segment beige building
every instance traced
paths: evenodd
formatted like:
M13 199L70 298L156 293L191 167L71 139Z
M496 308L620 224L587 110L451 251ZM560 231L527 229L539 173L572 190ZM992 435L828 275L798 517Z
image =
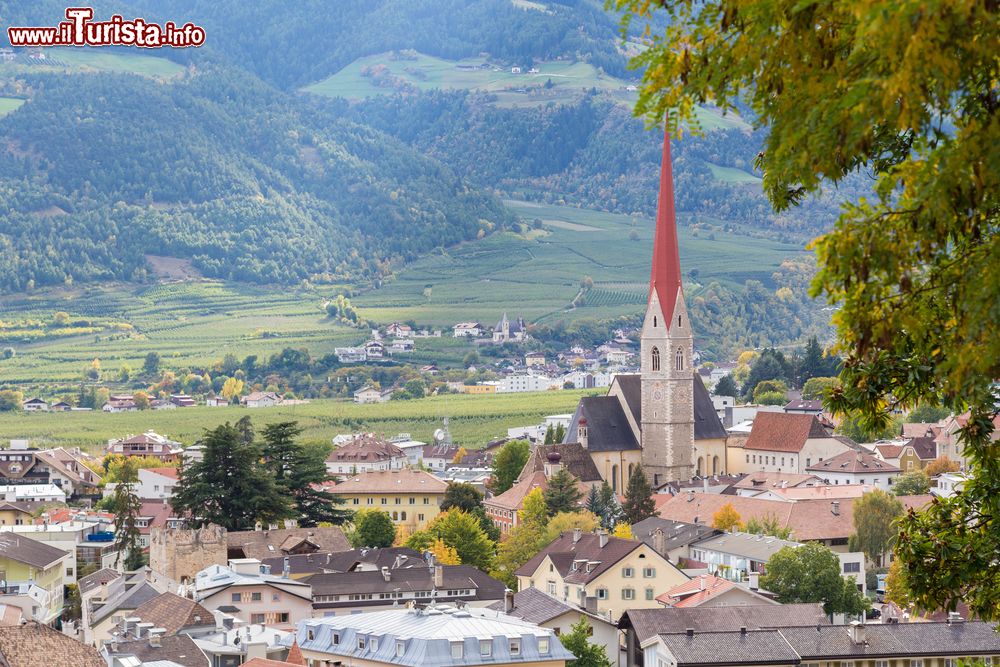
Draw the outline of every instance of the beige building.
M375 471L352 476L337 484L326 486L327 490L346 499L349 510L377 509L387 512L397 526L404 526L412 532L423 528L440 513L440 506L447 488L447 483L422 470L403 469L387 471Z
M744 473L765 472L810 474L809 467L848 451L858 451L861 447L845 436L832 436L814 415L776 412L759 412L754 420L751 433L744 443L734 441L727 449L727 467L729 473Z
M198 573L195 578L194 593L200 604L210 610L221 609L249 624L259 624L287 626L312 616L312 588L308 583L283 576L270 574L269 569L256 559L232 559L227 566L213 565Z
M594 534L575 530L563 534L516 571L519 591L535 587L562 601L577 605L615 622L626 609L657 607L656 596L689 578L644 542L610 537L602 532Z

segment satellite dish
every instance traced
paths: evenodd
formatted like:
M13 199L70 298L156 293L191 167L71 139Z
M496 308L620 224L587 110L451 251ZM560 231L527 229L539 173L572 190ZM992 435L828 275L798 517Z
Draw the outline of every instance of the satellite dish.
M446 438L446 433L444 429L436 429L433 435L435 442L441 442Z

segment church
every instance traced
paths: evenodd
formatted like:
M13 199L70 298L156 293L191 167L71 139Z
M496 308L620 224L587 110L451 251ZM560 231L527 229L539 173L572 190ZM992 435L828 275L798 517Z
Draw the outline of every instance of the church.
M639 463L655 489L669 482L687 481L696 475L705 476L724 473L726 465L726 433L715 411L709 394L693 365L693 337L683 295L674 199L669 135L665 134L660 178L657 213L648 299L641 334L639 374L617 375L605 396L584 398L580 400L564 439L564 443L577 443L588 451L602 477L619 494L623 493L634 467Z

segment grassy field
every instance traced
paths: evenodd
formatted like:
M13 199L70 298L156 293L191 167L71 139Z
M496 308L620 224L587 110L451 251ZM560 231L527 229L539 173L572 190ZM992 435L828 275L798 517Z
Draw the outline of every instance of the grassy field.
M477 90L496 94L496 105L507 107L527 107L570 102L582 96L584 91L592 89L631 109L637 100L638 92L628 90L629 82L606 74L586 62L554 61L537 64L538 73L529 73L527 64L517 75L508 68L485 66L482 58L453 61L413 52L409 57L393 52L360 58L329 77L305 87L305 91L320 95L358 100L396 92L399 88L389 84L390 79L397 84L401 83L421 91L436 89ZM748 125L736 116L724 116L711 108L698 108L698 119L705 130L732 128L750 129ZM379 85L370 72L383 68L388 75L380 79L387 85ZM545 11L544 5L526 2L533 9Z
M439 428L444 417L449 417L449 427L455 442L468 448L481 447L490 440L505 435L508 428L539 423L546 415L572 412L581 396L594 395L595 390L583 391L563 390L546 392L491 395L444 395L417 400L365 405L333 400L317 400L301 405L257 409L200 407L172 410L109 414L101 412L51 413L0 413L0 443L9 438L29 438L37 446L61 445L78 446L93 453L100 453L108 440L151 429L188 445L193 444L206 428L212 428L227 421L233 422L249 414L258 430L268 423L296 420L305 429L302 438L328 441L337 434L364 431L382 433L389 437L401 432L410 433L414 439L430 442L435 429Z
M0 117L12 112L21 106L26 101L19 98L0 97Z
M381 289L360 295L353 300L363 317L380 322L413 319L419 322L445 325L472 318L491 326L504 310L537 322L585 317L603 318L640 312L645 301L653 231L652 220L561 206L509 201L508 205L522 218L543 220L543 234L499 234L419 259L401 272L396 280ZM736 286L751 278L770 284L772 272L784 259L804 253L803 247L717 231L713 241L704 232L697 238L688 227L679 228L683 266L699 268L699 282L718 281ZM568 311L583 276L591 276L596 283L584 306ZM627 240L632 230L639 235L636 241Z
M706 163L715 178L720 181L739 184L759 184L763 181L761 178L741 169L720 166L710 163Z
M131 73L154 78L165 79L180 75L184 70L183 66L161 57L137 54L100 48L51 47L44 50L47 59L43 61L29 60L26 53L18 52L16 60L0 63L0 76L36 71L97 72Z
M266 357L287 347L308 349L315 358L333 352L335 347L364 342L368 332L329 321L324 303L344 287L286 288L197 280L148 286L116 285L46 290L30 294L0 296L0 345L16 349L12 359L0 359L0 381L31 386L29 391L60 391L78 381L96 357L106 378L113 380L123 364L138 370L149 350L159 352L167 369L209 366L228 353ZM364 319L381 324L409 320L446 329L444 338L418 339L415 351L399 359L414 363L456 367L473 346L467 340L448 337L451 324L472 319L492 327L504 311L537 323L584 318L600 319L640 313L645 302L653 229L651 220L560 206L511 201L507 204L522 218L543 220L543 228L524 234L502 233L425 256L405 268L381 289L359 292L351 301ZM716 231L714 240L683 225L679 230L684 268L698 267L700 284L716 280L735 287L752 278L770 284L772 273L783 260L806 252L799 246ZM68 312L71 320L87 319L91 325L61 329L48 326L57 311ZM581 306L570 308L584 275L596 281ZM629 241L632 230L639 238Z
M82 370L96 357L104 370L116 371L123 363L138 369L148 351L155 350L162 356L167 369L210 363L230 352L242 357L249 354L268 355L287 347L307 347L315 356L332 352L334 347L363 340L364 332L329 322L324 309L325 295L315 291L251 286L210 281L141 286L118 285L0 297L0 320L50 319L55 311L66 311L73 317L108 318L133 325L135 331L53 338L24 343L9 339L4 342L17 350L15 358L0 361L0 377L9 382L63 382L80 379Z

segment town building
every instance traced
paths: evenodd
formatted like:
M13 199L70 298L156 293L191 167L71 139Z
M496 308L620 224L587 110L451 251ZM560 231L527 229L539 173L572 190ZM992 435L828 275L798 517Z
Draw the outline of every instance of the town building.
M661 633L641 644L644 665L667 665L671 667L738 667L763 664L778 665L836 664L845 667L864 667L871 664L881 665L906 664L915 667L922 665L955 665L960 660L983 658L991 662L1000 652L1000 637L990 622L969 622L893 623L865 625L856 622L848 626L786 627L778 626L767 629L714 632L687 631L679 633Z
M181 443L172 440L151 430L139 435L130 435L118 440L109 440L105 453L110 455L150 457L158 458L164 461L177 461L183 449Z
M64 586L75 581L74 560L71 553L21 534L5 531L0 533L0 604L20 608L23 618L46 624L54 622L63 611L64 595Z
M960 491L968 480L968 476L964 473L944 473L935 478L935 485L930 490L931 494L943 498L948 498L954 495Z
M243 406L249 408L261 408L274 406L282 402L283 398L274 392L266 392L254 391L247 395L240 398L240 401Z
M901 472L899 468L867 452L848 450L840 454L808 466L806 472L821 477L826 484L841 485L869 485L887 492Z
M707 574L702 574L678 585L657 596L656 600L665 606L678 608L762 605L768 604L775 605L780 604L761 594L753 588L734 581Z
M332 527L286 528L273 528L248 531L231 531L224 534L226 545L226 553L229 558L248 558L261 560L288 555L319 554L347 552L352 548L340 527Z
M588 612L576 606L566 603L535 588L529 588L518 592L507 591L504 601L492 604L489 608L550 630L558 637L572 632L572 628L582 619L586 619L591 628L589 642L603 647L607 656L616 664L614 657L619 654L619 633L617 627L605 618Z
M938 446L934 437L926 436L918 436L885 443L877 443L874 447L876 456L887 463L896 467L903 473L910 472L923 469L938 456L937 452Z
M107 663L93 647L84 644L42 623L30 621L26 623L0 627L0 663L6 667L39 667L43 665L57 665L63 667L107 667Z
M506 311L493 329L493 342L499 344L510 342L517 342L524 341L527 336L527 328L523 319L519 317L513 322L509 320Z
M786 490L792 488L798 488L822 485L822 480L815 475L806 473L797 473L758 471L752 471L744 475L739 481L732 485L732 489L737 495L749 497L757 496L769 490Z
M483 607L503 600L505 587L503 583L496 580L471 565L436 565L432 562L421 567L393 569L384 565L379 571L359 571L315 574L303 580L312 586L314 616L340 616L381 610L406 604L450 603L470 607Z
M49 411L49 406L48 402L36 397L23 401L22 406L23 410L27 412L42 411Z
M361 434L334 449L326 459L326 468L330 475L352 475L377 471L384 471L404 468L408 462L406 454L397 446L374 434Z
M814 399L797 399L791 401L785 405L783 409L785 413L803 414L807 414L819 417L824 411L822 400Z
M428 565L419 551L405 547L388 547L386 548L362 548L336 553L312 553L278 556L262 559L262 564L270 568L271 572L287 572L291 578L300 579L316 574L346 572L365 572L380 571L384 567L391 570L424 567Z
M161 467L159 468L139 468L138 473L138 482L135 487L135 492L138 497L145 500L160 500L172 498L174 489L178 484L179 476L179 467Z
M209 658L199 647L192 637L186 634L164 635L161 628L142 628L141 636L135 639L105 644L101 649L102 656L107 660L110 667L228 667L239 663L212 663Z
M469 667L481 665L504 667L527 665L534 667L562 667L575 657L564 648L551 630L487 609L442 607L435 605L422 609L403 609L311 619L300 623L294 639L304 658L316 664L349 664L355 667Z
M312 587L307 581L292 579L287 572L275 575L257 559L230 559L227 566L213 565L196 574L194 585L194 594L199 603L209 609L218 609L240 619L245 623L286 626L312 616Z
M381 390L370 385L360 388L353 393L354 402L361 404L382 403L389 401L393 393L393 389Z
M139 605L131 615L121 619L112 634L113 639L118 642L124 642L140 639L147 639L150 631L155 629L160 636L168 637L180 634L192 634L209 633L215 629L216 623L213 613L206 607L190 597L169 592L164 592Z
M704 538L719 534L723 532L706 525L676 521L654 516L632 525L633 536L651 547L659 554L672 563L679 564L690 557L690 545Z
M32 504L25 502L12 502L4 500L0 502L0 526L17 525L23 525L32 522L33 518L32 511ZM8 487L0 487L0 495L7 495L2 490Z
M336 347L334 352L337 357L339 362L343 364L354 363L362 363L368 359L364 347Z
M354 475L336 484L327 484L325 489L347 500L347 509L356 510L365 508L380 509L387 512L397 526L404 526L412 532L423 528L440 513L440 508L448 485L427 472L420 470L403 469L401 470L377 471Z
M673 586L687 580L686 575L642 541L610 537L602 531L595 533L584 533L578 529L564 533L516 571L518 589L537 588L563 601L616 621L626 609L658 607L655 596Z
M140 571L123 575L107 567L79 580L82 612L80 627L83 633L83 642L97 647L112 639L123 619L133 617L137 609L166 591L169 586L161 582L150 581L146 571ZM118 577L111 576L109 572L114 572Z
M526 367L530 368L535 367L545 367L545 352L535 351L526 353L524 358Z
M477 338L481 336L483 332L483 326L477 322L462 322L453 326L453 337L468 337Z
M831 622L819 603L733 606L717 607L672 607L652 609L631 609L622 616L618 626L624 632L628 667L658 667L658 662L646 663L643 648L660 634L727 632L735 632L782 626L787 627L825 628L831 626Z
M65 492L54 484L46 483L44 484L9 484L0 486L0 493L5 501L28 504L39 503L65 503L67 496Z
M810 466L848 451L859 451L861 447L847 437L831 435L814 415L777 412L759 412L754 419L751 431L743 446L729 446L727 454L729 472L786 472L808 474Z

